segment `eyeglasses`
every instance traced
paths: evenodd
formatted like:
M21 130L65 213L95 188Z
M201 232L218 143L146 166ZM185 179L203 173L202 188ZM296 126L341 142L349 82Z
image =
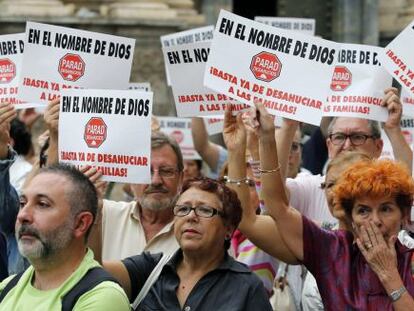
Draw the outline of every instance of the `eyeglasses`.
M347 138L349 138L352 145L356 146L363 145L369 137L370 138L375 139L376 137L372 135L370 135L359 133L353 133L349 135L348 135L344 133L334 133L329 135L329 137L331 141L334 145L343 145L345 142Z
M292 153L297 153L301 150L302 144L297 142L292 142L291 148L290 151Z
M205 205L199 205L195 207L190 206L192 205L187 205L183 204L185 205L175 205L173 211L174 215L179 217L183 217L189 215L192 210L195 214L200 217L206 218L210 218L214 216L215 215L224 216L224 212L212 207Z
M178 170L176 168L170 167L160 167L159 169L155 169L151 168L151 177L153 177L154 173L154 172L158 172L159 176L163 178L171 178L175 177L176 174Z

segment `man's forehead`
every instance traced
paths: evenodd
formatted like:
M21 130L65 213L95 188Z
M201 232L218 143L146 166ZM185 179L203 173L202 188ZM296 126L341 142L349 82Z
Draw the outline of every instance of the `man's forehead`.
M338 117L335 122L333 126L333 131L336 132L340 130L342 131L346 130L351 131L366 131L370 129L369 126L369 121L365 119L356 118Z
M151 166L154 162L155 163L159 165L168 165L176 166L178 162L177 157L174 151L171 146L170 146L166 144L163 146L151 149Z

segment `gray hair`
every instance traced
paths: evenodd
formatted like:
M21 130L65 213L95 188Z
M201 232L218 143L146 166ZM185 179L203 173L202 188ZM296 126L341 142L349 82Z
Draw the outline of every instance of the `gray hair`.
M173 150L176 155L177 159L177 168L179 172L182 172L184 168L182 152L176 140L170 137L164 133L159 131L153 131L151 135L151 149L157 149L162 147L165 145L169 145Z
M366 120L368 123L368 127L371 133L369 134L371 135L376 139L381 138L381 134L380 125L378 121L370 120L366 119ZM334 117L330 123L328 127L328 135L332 134L333 132L333 128L336 122L340 117Z

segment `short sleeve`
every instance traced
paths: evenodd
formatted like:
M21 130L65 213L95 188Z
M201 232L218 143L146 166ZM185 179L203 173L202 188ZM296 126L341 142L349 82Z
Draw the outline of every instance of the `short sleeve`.
M73 309L75 311L111 311L115 310L120 311L130 311L130 305L127 297L125 293L119 285L113 282L107 281L101 283L95 287L91 290L81 296L75 305Z
M272 308L269 301L269 297L260 281L255 283L250 290L244 310L247 311L254 311L258 310L265 311L272 311Z
M322 229L315 223L304 216L302 216L303 226L303 244L304 258L303 263L313 275L324 273L331 270L332 266L336 261L343 257L344 252L347 241L347 239L345 231L334 231Z
M155 267L162 257L162 253L154 254L150 254L149 252L145 252L140 255L129 257L123 260L122 261L126 268L128 272L131 284L131 301L134 301L144 284Z

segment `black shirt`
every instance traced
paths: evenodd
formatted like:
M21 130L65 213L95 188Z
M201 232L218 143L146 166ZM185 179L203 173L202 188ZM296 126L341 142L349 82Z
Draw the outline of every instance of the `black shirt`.
M2 233L0 231L0 281L1 281L7 277L8 277L7 256L7 246L6 241Z
M272 311L268 297L263 285L259 278L250 271L247 266L234 260L226 253L224 260L215 270L211 271L199 280L190 293L184 305L182 310L186 311L196 310L217 311L255 310ZM179 285L179 278L176 272L176 268L182 259L182 251L179 249L163 268L160 275L149 291L147 295L138 307L138 310L181 310L179 302L176 295L176 291ZM134 301L150 274L161 258L163 254L150 254L145 252L140 255L135 256L124 259L123 262L129 274L131 282L131 302Z

